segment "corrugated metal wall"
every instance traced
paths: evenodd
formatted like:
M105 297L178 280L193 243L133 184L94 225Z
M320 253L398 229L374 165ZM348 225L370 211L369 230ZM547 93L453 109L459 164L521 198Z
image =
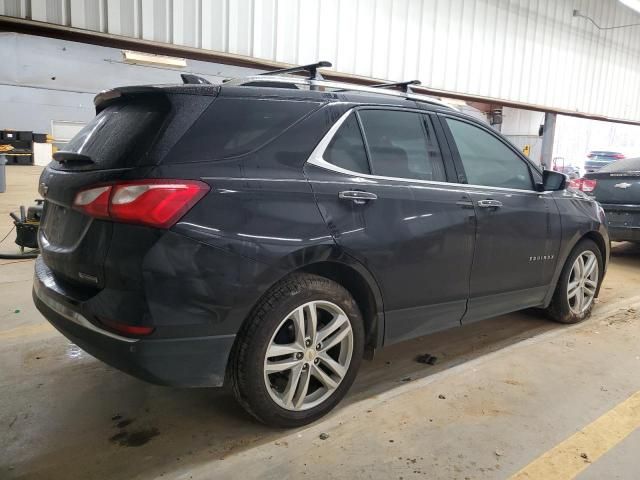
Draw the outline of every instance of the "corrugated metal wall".
M640 27L600 31L585 19L571 16L574 8L592 17L603 26L640 23L640 16L615 0L0 0L0 13L149 40L172 43L290 63L307 63L320 59L331 60L338 71L392 80L419 78L427 86L448 91L564 109L622 119L640 120Z

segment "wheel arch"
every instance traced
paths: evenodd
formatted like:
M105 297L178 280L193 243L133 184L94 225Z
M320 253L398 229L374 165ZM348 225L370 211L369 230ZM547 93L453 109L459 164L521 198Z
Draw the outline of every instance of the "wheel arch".
M558 284L561 274L570 255L574 249L582 240L587 239L592 240L596 245L600 251L603 264L603 273L600 277L596 294L596 298L599 294L606 269L608 258L608 250L606 240L602 234L595 230L591 230L580 235L576 235L563 252L560 263L558 262L552 283L546 296L543 307L548 307L551 301Z
M332 280L346 288L353 297L361 311L363 317L365 330L365 346L368 350L381 347L384 336L384 312L381 293L375 281L369 272L361 266L354 263L350 264L336 261L329 261L325 260L306 265L296 270L296 272L312 273Z
M603 263L603 269L606 269L608 259L607 254L608 249L604 238L599 232L595 231L589 231L580 238L576 244L584 239L589 239L593 241L598 247L600 251ZM575 246L575 244L572 248L572 251Z
M291 275L297 273L311 273L327 278L339 284L349 291L360 309L363 316L365 332L365 358L372 358L374 350L382 346L384 337L384 310L382 293L375 279L368 269L354 258L344 252L333 247L322 246L317 248L302 249L284 257L275 265L278 275L261 278L258 283L262 285L261 292L242 313L242 320L238 329L235 341L230 353L226 376L228 381L235 357L238 341L246 325L256 306L270 292L273 287Z

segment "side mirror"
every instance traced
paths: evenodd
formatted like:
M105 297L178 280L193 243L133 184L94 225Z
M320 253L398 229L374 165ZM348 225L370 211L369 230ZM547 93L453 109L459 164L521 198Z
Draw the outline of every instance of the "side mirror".
M568 182L568 178L565 174L558 172L550 170L543 170L543 180L541 184L539 182L537 185L539 191L557 191L566 190Z

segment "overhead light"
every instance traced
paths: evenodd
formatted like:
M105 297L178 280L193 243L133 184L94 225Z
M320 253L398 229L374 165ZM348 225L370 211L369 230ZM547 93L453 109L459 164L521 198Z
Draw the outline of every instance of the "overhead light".
M172 67L182 68L187 66L186 59L182 58L151 54L126 50L122 50L123 56L126 63L136 64L157 65Z
M640 0L619 0L620 2L621 3L639 13L640 13Z

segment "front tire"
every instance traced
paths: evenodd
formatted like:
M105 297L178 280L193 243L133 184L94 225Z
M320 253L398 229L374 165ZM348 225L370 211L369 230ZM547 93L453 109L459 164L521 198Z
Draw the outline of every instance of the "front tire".
M270 289L254 310L239 333L232 360L231 380L236 398L245 409L264 424L280 427L298 427L312 422L326 414L344 397L354 380L363 355L364 343L364 329L360 310L349 292L340 285L326 278L315 275L301 273L291 275Z
M570 324L581 322L590 316L593 308L603 269L602 255L597 245L592 240L583 239L576 246L568 258L564 266L551 302L547 310L548 315L554 320L561 323Z

